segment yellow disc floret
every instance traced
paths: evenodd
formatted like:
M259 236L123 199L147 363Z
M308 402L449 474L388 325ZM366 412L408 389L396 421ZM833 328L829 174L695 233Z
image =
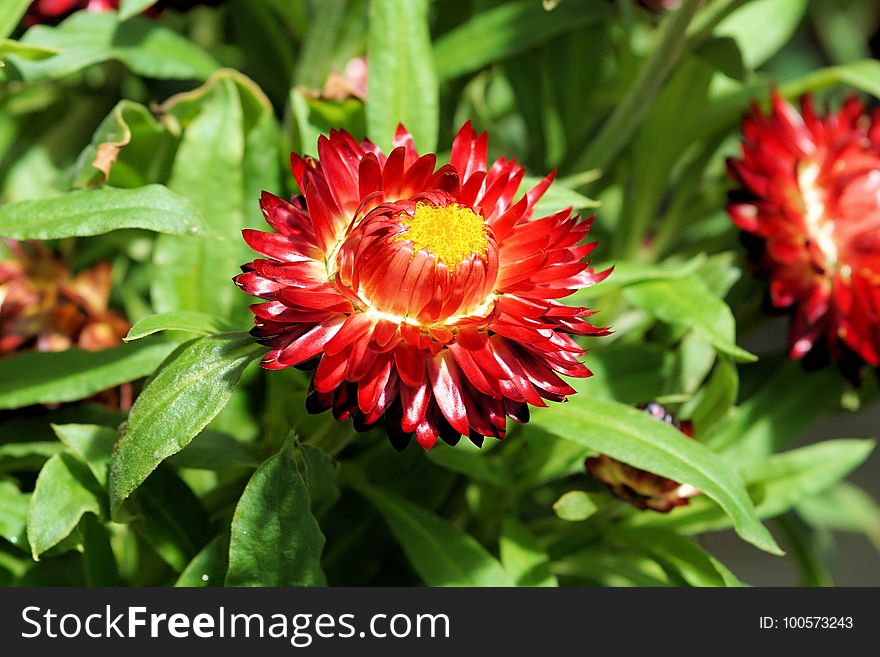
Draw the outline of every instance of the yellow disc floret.
M448 267L452 268L472 255L486 256L489 246L483 219L468 208L454 203L442 206L418 202L413 215L404 215L402 222L407 231L397 239L411 241L417 251L425 248Z

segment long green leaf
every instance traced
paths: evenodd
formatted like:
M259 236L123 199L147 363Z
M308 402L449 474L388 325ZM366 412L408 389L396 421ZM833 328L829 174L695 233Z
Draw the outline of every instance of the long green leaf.
M229 554L229 567L226 579L227 586L320 586L327 583L321 567L321 557L325 540L311 509L311 500L305 483L297 465L294 440L289 440L280 451L265 462L253 475L240 499L233 518Z
M107 478L107 470L117 435L115 430L104 426L84 424L67 424L63 425L53 425L53 429L61 442L83 462L87 465L101 486L106 486Z
M62 78L92 65L113 60L120 61L136 74L162 79L206 79L217 67L217 63L198 46L157 21L138 18L119 23L115 12L82 12L74 14L57 26L36 25L20 39L23 44L60 49L60 54L43 61L28 61L12 56L10 60L26 81L33 81Z
M840 439L823 442L772 456L764 461L744 468L743 476L756 501L756 514L763 519L776 517L789 510L802 500L831 488L866 460L875 445L872 440ZM675 510L664 517L653 514L641 514L632 518L629 523L636 525L654 525L667 527L690 534L726 529L730 526L730 520L717 505L703 498L695 498L686 506Z
M659 421L636 409L614 402L581 395L574 398L566 405L536 413L531 421L545 431L582 446L588 450L594 450L634 466L695 487L717 502L731 518L738 533L745 540L766 551L776 554L782 554L769 532L761 524L741 480L735 471L715 454L669 425Z
M245 334L221 334L197 339L183 345L172 354L142 392L132 408L125 430L111 461L109 484L112 507L115 512L125 500L163 460L183 449L224 407L235 389L245 367L264 350Z
M413 568L428 586L513 586L514 581L497 560L491 555L471 536L449 522L387 490L369 486L361 486L357 488L382 514Z
M755 356L737 346L735 340L735 321L729 307L721 300L710 292L704 284L694 275L680 278L642 282L625 288L624 294L631 303L647 310L666 323L688 327L704 336L718 351L738 360L747 362L756 360Z
M541 4L530 0L518 0L503 3L473 17L440 37L434 45L434 56L438 78L443 81L462 75L528 50L555 37L603 19L609 15L609 6L590 0L566 0L549 11L544 9Z
M195 207L187 199L177 195L161 185L149 185L134 189L118 189L106 188L98 190L76 191L48 200L22 201L0 207L0 234L17 239L52 239L68 237L98 235L125 228L137 228L177 235L199 235L205 233L205 227Z
M259 209L259 189L277 187L277 147L266 134L273 124L271 104L254 83L237 72L221 71L200 88L173 98L163 107L169 121L179 122L183 135L171 173L168 187L192 201L205 219L211 233L209 239L197 240L174 236L162 236L156 243L151 290L154 308L160 312L188 310L241 319L246 318L248 299L229 280L254 255L241 238L241 229L266 227Z
M368 86L368 99L366 109L368 135L387 152L398 124L402 124L410 131L417 147L423 152L432 152L436 147L439 124L439 105L437 81L432 54L428 22L428 0L373 0L370 6L368 48L369 71Z
M122 346L95 352L73 349L60 352L28 352L0 361L0 409L18 408L35 404L59 403L83 399L118 385L144 377L152 373L175 346L167 343L146 341L138 344Z

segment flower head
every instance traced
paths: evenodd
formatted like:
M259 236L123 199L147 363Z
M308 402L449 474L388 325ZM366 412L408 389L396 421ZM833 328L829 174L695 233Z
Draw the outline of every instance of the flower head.
M122 316L108 307L111 284L111 269L109 263L102 263L73 276L64 262L38 242L19 242L9 239L8 244L12 257L0 261L0 356L28 350L60 351L77 346L87 350L100 350L120 343L130 326Z
M409 133L399 127L392 152L386 156L370 141L356 142L346 131L318 139L319 160L292 155L293 174L304 195L288 202L264 192L261 203L266 220L277 232L244 231L244 239L265 258L246 264L235 282L246 292L265 300L252 306L256 325L252 333L271 349L262 361L263 368L316 368L306 406L314 413L331 409L338 420L353 418L358 429L383 424L396 447L405 446L413 434L426 450L440 437L454 444L463 434L480 445L485 436L504 438L507 418L527 422L529 405L545 406L545 400L562 401L575 391L559 376L587 377L591 373L578 359L584 352L569 335L600 335L607 332L588 323L589 309L562 305L558 300L607 276L593 271L585 259L596 244L583 244L591 223L565 211L534 219L534 206L552 182L552 174L515 201L525 170L514 161L501 158L487 167L487 138L465 124L454 140L449 164L436 168L436 155L418 156Z
M665 513L677 506L688 505L690 497L700 494L698 490L687 484L681 484L675 481L634 467L603 454L596 457L586 458L585 466L591 475L608 486L613 495L643 510L650 509ZM653 417L677 428L689 437L693 437L692 424L688 421L680 422L661 405L652 401L643 407L644 411Z
M753 241L752 260L757 272L770 280L769 298L775 308L791 309L790 354L791 358L844 359L852 356L873 366L880 366L880 112L868 117L860 101L851 97L838 111L818 115L809 96L802 98L800 113L774 93L771 112L765 116L757 109L743 121L743 158L729 161L729 171L741 187L732 194L728 210L733 220Z

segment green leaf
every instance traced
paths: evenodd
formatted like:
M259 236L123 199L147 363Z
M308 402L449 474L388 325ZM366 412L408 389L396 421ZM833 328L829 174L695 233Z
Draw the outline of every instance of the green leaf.
M425 453L425 457L430 461L449 470L462 474L474 480L489 484L503 490L509 489L512 485L511 478L502 465L490 455L475 447L471 448L465 445L460 445L454 448L444 445L437 445L435 448Z
M73 183L74 188L98 187L108 184L120 187L132 188L166 180L176 145L176 139L155 117L146 106L127 100L122 100L114 107L97 128L88 147L84 149L77 160Z
M223 585L228 565L227 548L224 540L220 537L216 537L198 553L186 567L175 583L174 587L218 587Z
M737 532L743 539L766 551L777 554L781 552L770 534L759 522L755 510L737 473L718 456L666 423L657 420L638 410L615 402L577 395L566 405L534 413L532 422L545 431L582 446L588 450L594 450L633 466L695 487L717 502L732 519Z
M304 481L297 466L294 440L289 440L280 451L265 462L252 476L236 508L232 523L229 557L229 567L226 579L227 586L321 586L327 583L320 564L325 539L311 510L311 501Z
M52 456L62 451L63 446L56 442L28 441L29 442L0 444L0 472L12 472L22 470L38 470Z
M556 514L560 519L573 522L585 520L595 513L597 508L590 496L585 492L577 490L573 490L564 494L553 504L553 508Z
M434 58L438 78L443 81L474 71L496 62L531 49L535 46L592 23L599 22L609 15L609 7L597 2L582 0L566 0L549 11L544 9L540 3L529 0L519 0L514 2L506 2L480 13L441 36L434 45Z
M303 444L294 454L299 472L305 484L310 499L312 512L316 517L320 517L330 509L337 501L341 494L336 481L336 468L329 458L320 450L310 445Z
M747 77L748 73L736 40L731 37L720 37L711 39L695 51L695 55L731 79L742 81Z
M628 547L632 547L646 552L666 569L679 576L688 585L698 587L736 587L744 585L725 566L691 540L663 529L631 528L615 527L606 531L606 537L613 542L618 542Z
M70 192L54 199L22 201L0 207L0 234L16 239L52 239L70 237L99 235L124 228L137 228L177 235L199 235L205 232L205 227L195 207L186 199L159 185L149 185L135 190L108 188Z
M293 88L290 93L290 105L296 131L295 139L298 154L317 157L317 144L319 136L327 133L332 129L345 129L356 138L361 138L366 134L365 112L363 103L355 98L342 101L332 101L312 97L309 91L302 88Z
M113 448L117 438L116 431L105 426L81 424L67 424L65 425L53 425L53 429L61 442L83 462L87 465L101 486L105 488L107 481L107 472Z
M157 21L140 18L135 18L119 23L115 12L96 12L76 12L57 26L38 25L28 30L21 40L22 44L59 49L61 53L45 61L31 62L15 57L9 58L25 81L33 81L62 78L92 65L113 60L121 62L138 75L162 79L206 79L217 67L216 62L195 44Z
M157 0L122 0L119 4L119 20L124 21L140 14L156 4Z
M20 23L32 1L33 0L0 0L0 38L4 38L11 34Z
M805 374L800 363L785 359L768 374L765 382L747 401L731 411L726 418L707 439L707 443L712 449L724 451L725 459L738 466L755 462L782 448L792 440L799 436L819 418L837 408L844 385L844 379L832 368Z
M21 492L17 486L10 481L0 480L0 536L10 543L22 549L26 549L26 526L30 494Z
M10 39L0 38L0 60L10 55L15 55L23 59L36 61L50 58L56 55L59 51L58 49L40 46L28 45Z
M553 587L558 586L558 581L550 570L550 561L548 556L528 529L513 517L506 517L502 522L499 544L499 551L502 565L513 579L516 586Z
M745 65L750 69L756 69L767 61L790 41L806 12L808 4L807 0L755 0L744 5L722 21L715 29L715 35L731 37L737 42ZM755 38L759 33L761 38Z
M606 398L629 404L636 404L648 402L663 394L666 382L672 373L675 362L673 352L656 344L634 344L620 345L616 344L603 348L598 348L587 355L585 362L594 375L589 378L568 381L581 394Z
M180 451L223 409L233 392L245 367L264 350L245 334L221 334L197 339L183 345L171 355L141 393L131 410L123 435L116 448L111 463L109 483L110 497L114 513L126 499L164 459Z
M124 340L126 342L137 340L161 331L181 331L203 335L228 331L235 327L229 322L211 314L192 311L173 311L144 317L133 325Z
M765 460L743 469L743 477L756 502L756 514L763 519L775 517L786 512L803 499L828 489L845 477L868 458L874 446L874 442L870 440L840 439L820 443L772 456ZM693 498L689 505L673 511L664 518L656 517L634 518L631 522L638 525L660 525L688 533L720 530L730 526L729 520L718 507L705 499Z
M135 528L162 558L168 564L178 572L182 572L208 540L208 518L200 501L186 483L169 468L159 467L142 484L128 505L139 518L135 521Z
M236 72L220 71L204 85L193 91L174 97L163 106L167 122L178 123L183 135L171 172L168 187L190 199L199 210L210 230L210 238L203 240L164 236L157 241L154 253L151 287L154 308L160 312L184 310L201 312L244 320L248 315L248 298L229 281L230 277L255 256L240 236L242 228L265 228L259 206L259 193L263 185L277 185L278 174L269 175L273 168L277 171L276 151L264 136L267 125L273 125L271 104L253 82ZM256 176L250 174L261 166Z
M168 459L169 463L176 467L221 472L235 470L256 468L260 463L251 448L228 434L219 431L205 430L198 434L188 445Z
M806 497L799 501L795 508L798 514L811 526L823 529L864 533L878 550L880 550L880 508L877 503L867 492L851 483L842 482L829 489Z
M575 211L598 207L599 203L595 200L585 196L565 186L558 181L554 181L536 204L534 210L534 216L539 217L546 216L563 210L570 207ZM540 182L541 178L529 176L524 176L520 189L520 197Z
M35 561L42 554L65 538L74 530L85 513L92 513L100 517L106 516L106 500L96 480L85 464L68 454L58 454L49 459L41 470L29 505L27 525L27 535Z
M739 380L736 368L727 361L718 361L708 382L682 410L681 417L689 418L693 421L696 438L700 438L711 434L717 423L723 419L730 409L737 398L739 387Z
M735 342L735 321L729 307L721 300L710 292L699 278L692 275L680 278L643 282L625 288L624 294L631 303L650 312L662 321L675 325L689 327L704 337L720 352L740 361L748 362L758 360L755 356L737 346Z
M369 486L359 486L357 490L367 498L384 517L395 537L403 549L411 565L427 586L514 586L513 579L495 558L471 536L449 522L387 490Z
M83 544L83 557L82 561L83 573L86 585L90 587L110 587L119 585L119 578L115 556L111 547L109 532L96 516L87 512L82 518L79 525L79 530Z
M314 14L299 55L295 76L297 84L302 85L311 90L318 90L322 89L331 71L331 62L341 34L347 11L350 5L349 0L336 0L332 2L322 2L313 5Z
M72 349L61 352L27 352L0 361L0 409L18 408L38 404L60 403L82 399L121 384L144 377L152 373L174 347L169 343L146 341L133 345L127 345L96 352Z
M372 0L370 5L368 47L369 72L366 114L368 134L385 152L389 152L397 126L402 123L412 135L416 146L422 152L433 152L436 147L439 124L439 107L437 79L434 68L428 22L428 0Z

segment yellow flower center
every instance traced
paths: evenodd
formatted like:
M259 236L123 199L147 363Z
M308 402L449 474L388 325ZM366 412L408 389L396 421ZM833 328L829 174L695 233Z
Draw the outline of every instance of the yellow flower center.
M444 207L418 202L413 216L405 215L402 222L407 231L397 239L413 242L415 252L425 248L448 267L452 268L472 255L477 254L481 257L485 258L489 247L483 219L468 208L453 203Z

